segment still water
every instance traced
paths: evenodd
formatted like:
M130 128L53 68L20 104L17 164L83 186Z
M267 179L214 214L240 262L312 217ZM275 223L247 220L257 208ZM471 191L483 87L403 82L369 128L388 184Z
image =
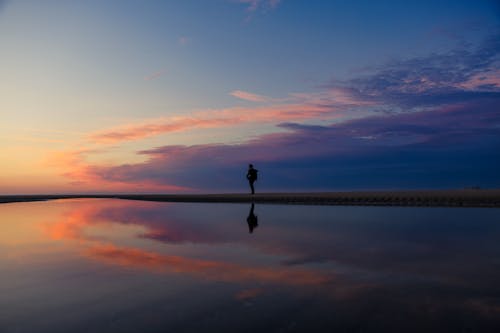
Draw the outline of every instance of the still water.
M84 199L0 204L0 332L338 332L500 332L500 209L450 208L305 206L256 205L228 204L160 203L104 199Z

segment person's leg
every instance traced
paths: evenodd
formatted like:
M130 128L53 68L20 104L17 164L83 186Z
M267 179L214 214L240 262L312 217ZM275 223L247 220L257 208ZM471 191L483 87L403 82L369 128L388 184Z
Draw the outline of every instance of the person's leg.
M254 182L252 181L248 182L250 183L251 190L251 194L254 194Z

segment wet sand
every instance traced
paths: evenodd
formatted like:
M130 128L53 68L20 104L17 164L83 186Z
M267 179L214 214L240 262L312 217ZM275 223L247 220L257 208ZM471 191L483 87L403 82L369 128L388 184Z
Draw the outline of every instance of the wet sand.
M440 190L388 191L327 192L291 193L264 193L252 195L248 194L128 194L120 194L94 195L90 194L80 195L76 194L66 195L6 195L0 196L0 203L36 201L63 199L90 198L111 198L133 200L175 202L235 203L249 203L286 204L319 205L404 206L428 206L451 207L500 207L500 189L486 190L469 189L465 190Z

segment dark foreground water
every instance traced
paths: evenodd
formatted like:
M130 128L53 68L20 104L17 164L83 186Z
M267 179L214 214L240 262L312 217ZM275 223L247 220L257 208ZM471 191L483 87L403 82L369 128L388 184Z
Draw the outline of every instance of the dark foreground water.
M0 204L0 332L334 332L500 332L500 209L306 206L256 205L252 214L251 205L229 204L180 204L91 199L77 200Z

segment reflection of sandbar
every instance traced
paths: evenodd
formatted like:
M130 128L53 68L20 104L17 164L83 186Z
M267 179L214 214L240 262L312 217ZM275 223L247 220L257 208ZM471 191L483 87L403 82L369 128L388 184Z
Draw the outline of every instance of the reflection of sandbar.
M136 200L174 202L236 203L248 203L253 202L258 203L281 204L324 205L362 205L385 206L438 206L461 207L500 207L500 189L489 190L470 189L466 190L439 190L389 191L330 192L314 193L265 193L253 195L245 194L121 194L99 195L22 195L0 196L0 203L82 198L110 198Z

